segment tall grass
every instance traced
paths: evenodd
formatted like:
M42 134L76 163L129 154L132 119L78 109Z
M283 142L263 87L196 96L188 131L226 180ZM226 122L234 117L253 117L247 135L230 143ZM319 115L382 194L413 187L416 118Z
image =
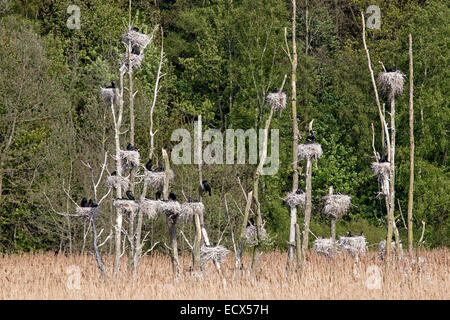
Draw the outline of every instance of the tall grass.
M207 264L201 278L193 275L189 271L191 260L190 256L180 258L181 271L178 279L173 276L170 258L159 254L143 258L134 280L126 266L126 259L122 260L121 272L114 281L109 274L106 283L94 262L93 256L87 255L70 256L49 254L31 254L4 256L0 258L0 299L199 299L450 299L449 251L446 247L429 251L421 251L415 254L425 259L425 263L420 267L405 260L393 262L386 270L384 262L379 260L376 252L370 252L356 262L349 256L344 254L329 258L309 252L303 273L287 278L285 271L286 254L276 252L264 253L261 258L262 273L256 278L249 274L250 256L243 256L244 270L233 270L234 262L230 254L227 262L223 264L223 274L226 280L225 287L211 262ZM78 267L80 272L80 284L79 289L70 284ZM374 270L379 270L379 290L370 285L371 279L376 281ZM110 273L113 262L111 257L103 257ZM410 262L412 257L405 256Z

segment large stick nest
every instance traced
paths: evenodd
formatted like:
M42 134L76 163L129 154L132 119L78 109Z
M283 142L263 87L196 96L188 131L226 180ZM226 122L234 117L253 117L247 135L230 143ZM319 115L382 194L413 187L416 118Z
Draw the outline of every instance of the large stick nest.
M155 219L158 215L158 208L159 202L158 200L144 199L139 201L139 207L142 213L146 215L149 219Z
M192 217L196 214L200 215L199 216L203 215L204 211L204 207L203 203L199 202L186 202L181 205L180 218L187 219L191 218Z
M113 204L116 208L120 209L129 214L136 212L139 208L139 204L138 201L134 200L121 199L118 199L114 200Z
M325 255L328 257L332 255L334 243L332 239L330 238L319 238L314 241L314 243L313 248L316 253ZM336 251L338 250L337 244L335 247Z
M121 150L119 155L120 157L120 161L122 168L122 172L133 169L139 166L140 164L140 156L138 151Z
M210 260L215 261L219 263L221 263L225 261L226 257L230 252L231 251L221 245L213 246L207 246L203 245L201 248L201 259L202 263L206 263L205 262Z
M341 251L350 253L353 257L359 254L364 254L366 251L366 246L367 244L364 236L354 236L352 237L340 237L339 241L338 242L338 246Z
M132 46L133 47L137 47L136 46L143 50L151 42L151 37L145 34L137 32L137 31L130 29L128 30L127 30L123 36L123 42L127 44L129 44L130 41Z
M129 179L125 177L122 177L118 175L113 175L115 176L109 176L106 181L108 188L116 190L120 184L121 190L127 190L129 185Z
M104 103L108 105L109 106L112 104L117 105L119 101L120 93L119 89L117 88L101 88L101 93Z
M378 247L379 253L379 257L382 259L384 259L386 254L386 241L385 239L381 241L380 240ZM397 250L397 246L395 241L391 241L391 253L392 255L396 254ZM402 245L401 240L399 244L400 250L402 247Z
M142 63L144 56L143 52L142 51L139 55L131 53L130 54L130 58L132 69L133 70L134 70L140 67ZM124 53L122 57L122 65L125 65L129 70L129 61L128 54L126 53Z
M289 192L284 199L283 199L285 203L291 207L291 208L296 207L299 205L302 207L304 207L306 202L305 197L306 199L306 195L303 191L301 194L297 194L296 192Z
M325 204L323 208L322 212L327 215L333 219L338 219L347 213L348 209L350 208L351 202L351 197L347 195L335 194L330 195L326 195L323 199L325 200Z
M279 93L277 92L275 93L269 93L266 98L266 102L274 111L281 110L285 109L286 105L286 94L283 92Z
M253 246L257 244L258 243L257 234L257 226L255 225L249 225L251 226L247 226L244 231L244 238L245 238L248 245ZM261 232L260 237L261 235L261 240L265 240L267 237L267 232L264 227L261 227Z
M372 171L374 175L377 175L379 183L381 187L381 194L385 196L389 195L389 181L390 167L390 163L388 162L373 162L371 165Z
M403 93L404 79L405 75L399 71L393 72L382 72L378 75L377 82L382 92L389 95L390 99Z
M76 207L76 211L77 215L83 216L86 217L96 216L98 214L99 210L99 206L95 206L97 207Z
M147 185L152 188L160 190L164 187L165 179L165 171L159 172L150 171L146 170L145 173L144 180ZM171 182L174 178L174 174L173 170L169 169L169 179Z
M310 143L312 144L300 144L298 147L298 156L303 159L313 159L317 160L318 159L322 156L323 152L320 144L314 143Z

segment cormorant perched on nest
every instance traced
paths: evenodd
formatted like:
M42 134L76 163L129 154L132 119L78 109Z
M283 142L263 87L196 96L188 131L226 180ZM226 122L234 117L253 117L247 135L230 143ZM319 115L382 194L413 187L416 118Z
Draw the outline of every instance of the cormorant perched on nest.
M138 32L139 30L140 29L136 27L132 27L134 28L131 28L131 30Z
M93 207L94 203L92 199L89 199L87 206L88 207Z
M83 196L80 206L83 207L87 207L88 202L86 198L84 197Z
M176 201L176 195L172 192L170 192L169 197L168 196L169 200Z
M129 190L125 192L127 193L126 194L129 200L135 200L135 198L130 190Z
M379 159L379 163L390 162L388 161L386 156L384 156Z
M397 70L396 66L393 66L393 67L389 69L388 68L386 72L396 72Z
M306 144L311 144L315 142L314 130L313 132L313 130L309 130L310 135L306 138Z
M302 194L305 192L300 188L299 187L296 191L296 194Z
M137 55L141 54L140 53L140 50L138 46L133 46L132 49L131 53Z
M106 86L107 89L111 88L115 88L115 84L113 80L111 83L111 86Z
M138 151L138 148L137 148L129 143L127 146L127 150L130 151Z
M363 231L361 231L359 236L363 236Z
M205 191L208 192L209 196L211 196L211 187L208 181L207 180L203 180L202 183L203 184L199 186L199 190L200 196L203 196L203 194Z
M117 171L113 171L111 174L111 176L116 176L117 175Z
M247 222L246 228L247 227L254 226L255 224L254 218L250 218Z
M148 171L152 171L152 159L149 159L147 163L146 162L145 167Z
M347 235L345 236L348 237L353 237L353 234L352 236L351 231L348 231Z
M162 194L161 195L161 191L158 190L155 195L156 200L159 200L160 199Z
M164 170L164 166L160 166L153 171L154 172L163 172Z

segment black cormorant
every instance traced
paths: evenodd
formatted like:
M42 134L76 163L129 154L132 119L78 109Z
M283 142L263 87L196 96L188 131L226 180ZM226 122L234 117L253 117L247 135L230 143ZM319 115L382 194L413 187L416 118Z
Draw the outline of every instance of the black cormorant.
M155 195L156 200L159 200L160 199L162 194L161 195L161 191L158 190Z
M310 135L306 138L306 144L311 144L315 142L315 140L314 131L312 130L309 131Z
M148 171L152 171L152 159L149 159L147 163L146 162L145 167Z
M130 151L138 151L138 148L137 148L129 143L127 146L127 150Z
M207 180L203 180L202 183L203 184L199 186L199 190L200 196L203 196L203 194L205 191L208 192L209 196L211 196L211 187L208 181Z
M87 199L84 197L83 196L80 206L83 207L87 207L87 203L88 203Z
M170 192L169 197L170 200L175 201L176 201L176 195L172 192Z
M129 200L135 200L135 198L130 190L129 190L125 192L127 193L126 194Z
M396 72L397 70L396 66L393 66L393 67L387 70L386 72Z

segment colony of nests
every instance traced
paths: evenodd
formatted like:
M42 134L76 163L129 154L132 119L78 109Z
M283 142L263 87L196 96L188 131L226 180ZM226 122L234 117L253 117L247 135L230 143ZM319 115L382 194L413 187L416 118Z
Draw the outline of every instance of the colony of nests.
M131 70L134 70L140 67L144 56L144 50L151 41L151 37L145 34L137 32L133 28L128 30L127 30L123 36L123 42L128 45L130 44L132 51L123 54L122 61L122 65L129 69L131 63Z
M114 200L113 204L117 209L121 209L122 210L126 213L129 214L133 214L139 209L139 205L138 201L133 200L121 199L118 199Z
M346 252L353 256L365 253L367 249L367 245L366 240L364 236L355 236L351 237L340 237L340 239L334 243L331 238L320 238L315 240L313 248L316 253L323 254L328 257L332 255L333 251L337 253L342 253Z
M224 262L226 257L230 252L231 251L221 245L213 246L207 246L203 245L201 248L200 255L201 253L201 259L202 263L204 263L210 260L213 261L220 263Z
M338 219L345 214L348 210L351 204L351 197L347 195L335 194L327 195L322 198L325 200L325 204L323 208L322 212L328 216L332 219Z
M266 98L266 102L274 111L281 110L285 109L286 105L286 94L283 92L272 92L274 93L269 93Z
M165 172L163 171L158 172L146 170L144 178L144 181L149 187L160 190L164 187L165 179ZM169 179L171 182L174 178L174 173L170 168L169 170Z
M316 143L307 143L305 144L300 144L298 147L298 156L303 159L308 160L313 160L311 159L317 160L321 157L323 153L321 145Z
M298 192L300 193L294 192L289 192L283 200L286 204L290 206L291 208L296 207L299 205L304 208L306 199L305 201L306 194L303 192Z
M381 187L381 194L385 196L389 195L389 181L390 167L390 163L388 162L373 162L371 165L372 170L373 174L377 176L378 178L379 183Z

